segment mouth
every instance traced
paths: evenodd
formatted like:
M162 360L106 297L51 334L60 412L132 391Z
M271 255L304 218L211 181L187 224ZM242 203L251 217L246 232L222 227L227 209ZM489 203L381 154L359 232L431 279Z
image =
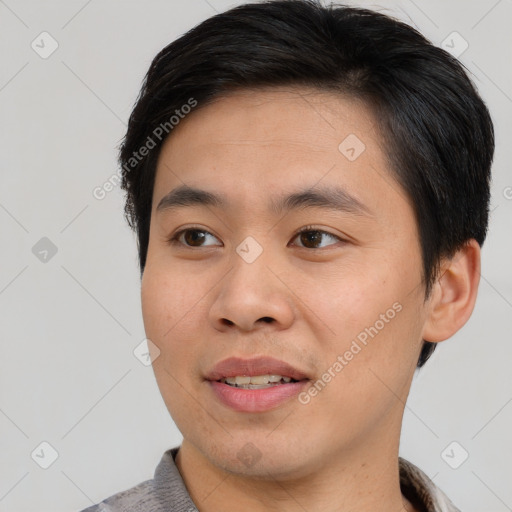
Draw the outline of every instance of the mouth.
M221 381L223 378L228 385L243 385L252 384L256 385L279 384L282 379L286 383L310 379L307 373L299 369L284 361L275 359L271 357L261 357L246 359L235 357L231 357L218 362L206 376L206 379L212 381Z
M291 382L297 382L299 381L286 376L266 374L267 375L249 376L241 376L221 378L217 381L233 387L245 389L264 389L290 383Z
M252 359L231 358L226 359L215 365L206 378L218 401L229 408L238 412L262 412L277 408L302 391L310 379L306 373L285 362L268 357L260 357Z

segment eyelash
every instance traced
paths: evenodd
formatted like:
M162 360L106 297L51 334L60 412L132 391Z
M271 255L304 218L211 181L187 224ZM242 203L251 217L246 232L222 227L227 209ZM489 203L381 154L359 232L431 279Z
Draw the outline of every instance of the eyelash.
M186 245L179 241L180 236L184 233L191 231L196 231L206 233L215 237L212 233L199 227L194 226L190 226L177 232L169 237L166 242L170 245L175 245L179 244L187 248L197 249L201 249L201 246L197 247ZM316 228L312 224L304 227L298 231L293 235L292 240L296 239L300 234L307 232L316 232L330 236L337 239L341 242L345 242L347 241L338 236L332 233ZM315 248L311 249L303 246L299 246L299 248L311 250L321 250L326 248ZM212 247L210 246L203 246L206 247ZM336 245L335 243L330 245Z

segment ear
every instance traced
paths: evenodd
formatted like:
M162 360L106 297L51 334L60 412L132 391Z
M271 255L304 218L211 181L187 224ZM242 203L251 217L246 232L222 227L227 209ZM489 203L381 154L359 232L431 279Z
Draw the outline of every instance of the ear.
M429 302L427 317L423 330L423 339L432 342L439 342L447 339L457 332L467 321L472 314L476 300L480 278L481 260L480 246L476 240L472 239L467 242L454 256L441 262L439 276L434 284Z

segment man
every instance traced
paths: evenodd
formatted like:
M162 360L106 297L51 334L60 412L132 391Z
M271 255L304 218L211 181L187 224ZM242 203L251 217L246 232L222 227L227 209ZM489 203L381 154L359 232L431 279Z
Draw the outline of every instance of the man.
M131 118L120 156L128 222L137 231L142 282L142 312L158 385L170 414L184 437L181 445L165 452L153 479L114 496L86 511L214 511L235 509L257 511L453 511L458 509L417 467L398 457L402 415L415 368L424 364L436 345L460 330L472 313L478 289L481 247L487 232L490 170L494 147L493 126L487 109L459 63L407 25L373 11L339 6L324 7L310 0L279 0L243 5L209 19L162 50L153 61Z

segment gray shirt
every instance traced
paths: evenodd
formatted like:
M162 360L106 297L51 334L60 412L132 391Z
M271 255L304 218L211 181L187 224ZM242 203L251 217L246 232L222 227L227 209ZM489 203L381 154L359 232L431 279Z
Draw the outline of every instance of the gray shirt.
M175 459L179 446L166 451L163 456L155 471L154 478L143 482L134 487L114 495L98 504L83 510L82 512L199 512L190 496L175 463ZM440 489L417 467L404 459L399 458L400 482L402 493L420 512L460 512Z

